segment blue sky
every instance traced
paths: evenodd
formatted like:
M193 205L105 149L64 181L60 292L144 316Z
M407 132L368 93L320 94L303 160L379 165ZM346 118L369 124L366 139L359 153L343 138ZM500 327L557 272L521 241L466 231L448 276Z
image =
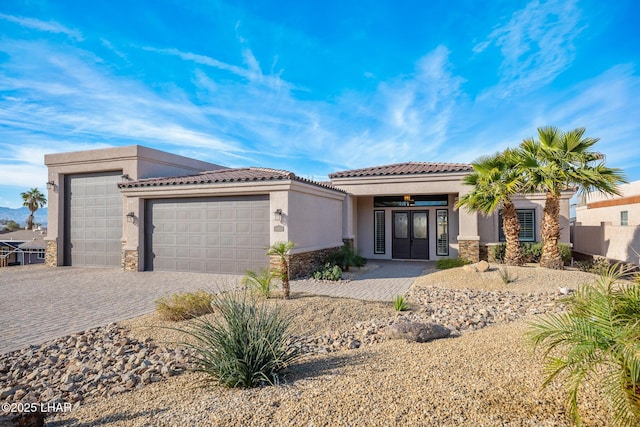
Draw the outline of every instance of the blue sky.
M538 126L555 125L567 130L584 125L589 136L602 138L595 147L606 155L608 165L623 168L629 180L640 180L640 6L634 1L400 1L236 1L176 0L87 2L83 1L14 0L0 3L0 206L19 207L21 191L36 186L46 191L45 153L139 144L228 166L263 166L290 170L303 177L323 179L332 171L408 161L468 162L521 142L523 138L534 136Z

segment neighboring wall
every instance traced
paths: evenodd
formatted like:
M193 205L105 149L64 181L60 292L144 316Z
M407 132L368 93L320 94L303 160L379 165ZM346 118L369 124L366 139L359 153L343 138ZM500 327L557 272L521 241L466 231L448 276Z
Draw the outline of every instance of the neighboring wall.
M612 260L640 264L640 180L619 186L622 196L611 197L600 194L591 194L583 200L576 209L576 222L572 229L574 251L585 254L603 256ZM626 210L628 220L627 225L621 225L621 214Z
M603 222L599 225L583 225L577 222L573 227L573 245L574 251L584 254L603 256L612 260L628 262L629 263L640 264L640 226L621 226Z

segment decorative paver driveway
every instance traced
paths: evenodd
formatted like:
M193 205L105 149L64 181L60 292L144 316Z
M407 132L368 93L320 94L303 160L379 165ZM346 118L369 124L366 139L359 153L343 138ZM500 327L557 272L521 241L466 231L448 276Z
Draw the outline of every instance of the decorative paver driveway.
M213 291L229 289L238 285L241 277L237 276L178 272L124 272L117 269L99 269L64 267L27 266L0 268L0 354L37 344L69 334L138 316L153 311L156 299L170 293L203 289ZM313 281L291 281L292 290L339 297L389 301L395 295L404 293L421 273L433 267L433 263L419 262L374 262L380 267L346 283L324 283Z
M126 272L115 269L102 269L66 267L52 268L41 266L0 268L0 354L76 332L141 315L153 311L156 299L167 294L182 291L229 289L237 284L240 276L168 272Z

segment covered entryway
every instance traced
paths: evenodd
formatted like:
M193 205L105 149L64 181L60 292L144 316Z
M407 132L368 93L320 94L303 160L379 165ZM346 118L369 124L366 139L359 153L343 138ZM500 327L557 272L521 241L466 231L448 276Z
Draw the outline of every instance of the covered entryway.
M65 180L64 209L64 248L63 253L64 265L68 266L89 267L120 267L121 263L122 237L122 219L123 215L122 196L117 185L121 180L122 170L114 172L66 175Z
M269 261L265 253L270 242L269 221L269 196L255 196L222 197L148 200L146 204L145 231L145 270L164 271L179 271L236 274L243 274L248 270L256 271L268 267Z
M419 211L393 211L392 224L392 257L395 259L428 259L428 211Z

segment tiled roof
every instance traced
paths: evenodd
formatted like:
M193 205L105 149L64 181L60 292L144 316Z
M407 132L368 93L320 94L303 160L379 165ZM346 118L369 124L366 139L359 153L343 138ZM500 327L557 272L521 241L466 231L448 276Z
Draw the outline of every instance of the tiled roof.
M387 165L358 169L336 172L329 175L331 179L337 178L360 177L376 176L399 175L425 174L438 173L465 172L473 170L470 164L445 163L413 162L402 163Z
M208 171L195 175L179 177L157 178L144 179L122 183L118 184L120 188L128 188L198 184L249 182L288 180L294 180L332 189L338 191L343 191L324 183L321 183L297 176L293 173L288 171L266 168L251 167L249 168L229 168L212 171Z

